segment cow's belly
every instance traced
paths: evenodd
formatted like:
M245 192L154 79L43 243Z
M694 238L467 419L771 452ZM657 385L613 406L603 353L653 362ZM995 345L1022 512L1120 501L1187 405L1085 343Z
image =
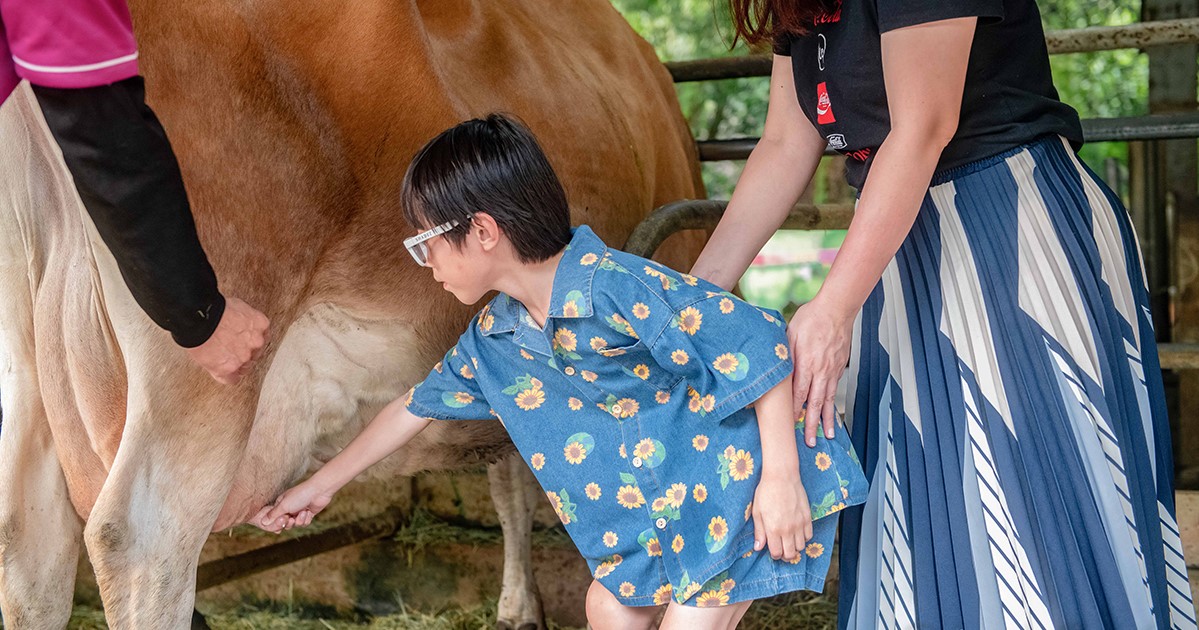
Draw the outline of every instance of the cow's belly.
M405 318L373 318L357 316L334 304L322 303L309 308L288 329L271 362L261 390L256 416L245 456L228 499L214 526L214 532L247 520L283 487L310 469L332 457L361 430L378 411L424 377L464 324L459 317L437 323L426 313L440 310L423 305L420 314ZM371 469L371 476L397 476L422 470L452 468L479 462L479 455L463 456L467 450L477 450L480 443L495 444L495 457L511 448L497 422L472 422L451 426L435 422L400 452Z

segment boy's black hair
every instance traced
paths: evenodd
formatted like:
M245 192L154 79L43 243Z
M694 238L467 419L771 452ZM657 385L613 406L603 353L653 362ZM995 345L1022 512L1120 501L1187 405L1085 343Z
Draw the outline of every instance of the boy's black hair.
M530 263L543 261L562 251L571 239L569 210L564 190L547 158L530 130L515 118L494 112L485 118L468 120L442 132L418 152L409 167L402 184L401 201L405 218L411 225L426 229L453 220L459 220L459 226L443 235L453 246L460 247L470 229L467 217L477 212L484 212L492 216L511 242L521 262Z

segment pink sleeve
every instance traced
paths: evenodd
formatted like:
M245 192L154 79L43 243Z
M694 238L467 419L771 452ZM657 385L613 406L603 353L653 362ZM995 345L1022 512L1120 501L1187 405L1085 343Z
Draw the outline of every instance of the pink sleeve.
M17 74L35 84L47 87L78 88L105 85L137 75L137 52L129 10L124 0L0 0L0 14Z
M0 104L2 104L12 92L19 81L19 77L17 75L11 59L11 54L8 47L4 26L2 21L0 21Z

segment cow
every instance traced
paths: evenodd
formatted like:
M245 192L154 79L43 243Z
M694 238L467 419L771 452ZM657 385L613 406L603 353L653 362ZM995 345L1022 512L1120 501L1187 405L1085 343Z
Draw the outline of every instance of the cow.
M574 217L617 246L652 208L671 200L704 196L695 148L664 66L606 0L551 2L532 0L131 0L149 101L171 136L189 192L200 237L225 291L257 306L273 321L272 338L255 370L236 386L220 386L192 364L138 308L79 200L27 86L21 86L0 112L0 391L3 414L0 461L0 604L9 628L62 628L69 615L81 541L94 567L108 621L112 628L181 628L192 618L198 556L208 534L242 523L318 461L334 454L385 404L417 382L462 331L473 309L456 302L411 261L400 242L415 231L402 219L397 191L412 154L431 136L461 120L497 110L515 113L538 134L567 189ZM493 486L510 541L499 625L541 624L527 563L530 496L515 480L528 478L499 422L437 422L373 472L386 477L491 464ZM703 234L690 234L666 244L685 256L696 253Z

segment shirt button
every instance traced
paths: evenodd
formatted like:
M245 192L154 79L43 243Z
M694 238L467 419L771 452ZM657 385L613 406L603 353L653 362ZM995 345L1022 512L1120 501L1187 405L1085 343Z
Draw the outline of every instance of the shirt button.
M667 522L665 518L659 518L655 523L658 529L665 529Z
M564 369L565 374L569 376L573 376L575 373L575 368L569 366Z
M637 468L638 468L642 467L643 463L643 459L639 457L635 457L632 461L633 466Z
M619 403L612 406L612 412L613 414L618 416L622 414L623 410L622 406Z

